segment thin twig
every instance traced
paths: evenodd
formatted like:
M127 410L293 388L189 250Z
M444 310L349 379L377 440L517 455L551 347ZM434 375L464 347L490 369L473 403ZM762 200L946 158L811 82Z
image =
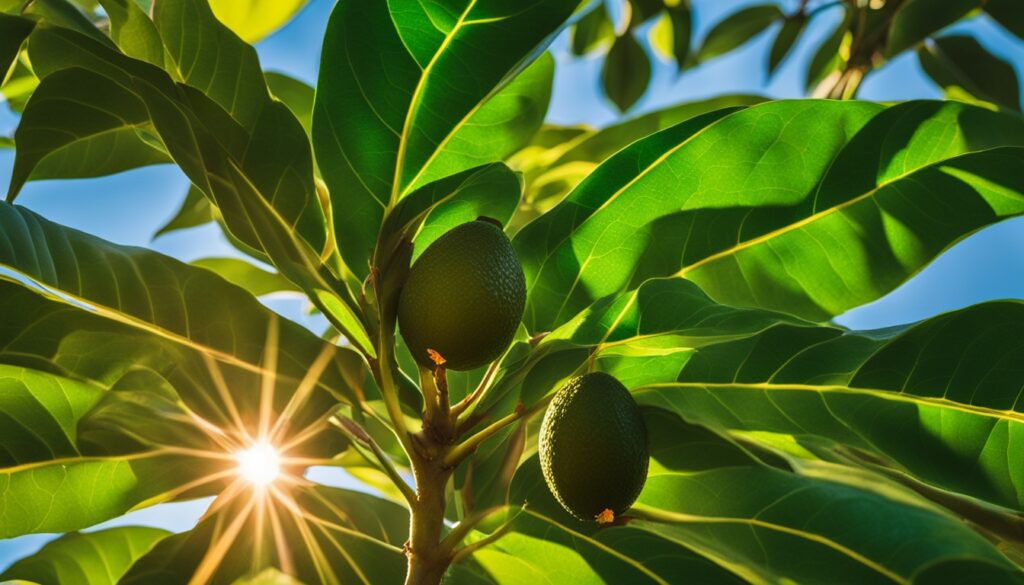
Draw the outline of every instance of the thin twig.
M384 471L400 491L410 506L414 506L416 502L416 494L400 474L391 459L362 427L350 419L338 416L331 418L331 423L338 427L344 433L352 439L370 449L381 465Z

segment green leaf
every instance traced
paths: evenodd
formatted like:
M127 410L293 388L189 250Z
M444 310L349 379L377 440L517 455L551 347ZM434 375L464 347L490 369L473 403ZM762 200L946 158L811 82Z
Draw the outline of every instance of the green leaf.
M701 114L737 105L750 105L764 101L763 97L751 95L727 95L711 99L679 104L644 114L598 130L588 128L547 126L535 138L532 144L515 155L509 162L512 167L523 172L526 180L526 201L537 211L545 211L559 201L601 162L636 140Z
M994 547L952 515L911 492L876 479L874 484L859 486L799 475L763 464L747 450L703 428L688 424L662 409L645 409L651 456L649 479L630 517L609 528L575 520L562 511L544 483L536 456L529 459L518 469L513 484L511 501L526 504L525 510L512 521L510 534L472 555L500 584L525 582L514 575L548 576L574 570L582 582L676 582L683 573L702 583L735 582L831 582L870 583L908 582L916 572L937 562L967 559L1006 571L1017 571ZM907 546L910 534L929 534L928 539L915 546Z
M896 11L891 24L885 51L886 57L892 57L907 49L912 48L926 38L958 20L984 3L977 0L909 0Z
M605 93L620 111L625 111L638 101L645 92L650 79L650 64L646 53L633 36L632 32L628 31L616 39L608 53L602 69L602 82Z
M155 2L153 19L170 55L185 83L202 91L205 95L218 104L246 129L253 131L264 116L262 112L269 101L269 94L255 50L216 19L207 0L177 0L168 2Z
M302 125L308 135L311 131L312 117L315 90L305 83L282 73L272 72L266 72L264 76L272 95L283 102L292 112Z
M774 22L784 16L778 6L774 4L762 4L745 8L732 14L715 25L708 33L704 39L696 55L696 61L702 62L731 51L742 45L766 29Z
M585 14L571 29L571 50L573 55L580 56L590 53L605 44L609 44L615 38L613 26L609 19L603 2L599 2L593 9Z
M276 399L282 406L323 348L321 340L295 323L279 319L248 293L210 272L144 249L119 246L48 221L23 208L0 203L0 264L61 294L51 295L54 312L61 306L76 308L88 307L92 316L121 323L156 339L169 341L179 350L198 352L239 370L235 375L260 379L268 344L276 343L269 331L276 326L277 377L282 386ZM228 418L224 398L211 382L186 394L183 387L178 389L192 407L215 418ZM233 398L240 413L258 412L260 384L251 382L234 386ZM335 401L325 393L316 392L307 407L309 419L316 418ZM334 349L339 369L358 373L360 360L345 348ZM322 383L341 396L351 393L349 383L329 368ZM12 332L43 324L26 309L22 321L9 317L4 328ZM123 354L111 357L122 364L136 355L123 349ZM48 334L56 342L75 331L72 327L62 335ZM14 307L13 292L7 291L7 302ZM203 375L193 374L188 380L204 379ZM85 338L88 327L77 325ZM198 366L201 373L207 369L201 361Z
M984 9L991 17L1008 30L1020 38L1024 38L1024 6L1014 0L988 0L984 5Z
M238 124L228 113L196 89L186 85L175 85L164 72L148 64L128 59L68 30L58 29L36 30L29 45L34 64L46 77L44 84L54 85L72 75L85 83L84 88L113 84L132 89L132 96L144 105L153 126L173 159L198 188L215 201L232 236L244 245L266 255L284 275L301 286L315 301L328 291L350 309L356 304L349 289L320 262L327 243L327 230L314 181L309 141L298 121L282 103L271 100L263 85L266 99L250 132ZM367 337L361 323L334 319L333 324L354 341ZM94 105L105 111L125 104L104 102ZM46 95L41 86L36 95Z
M0 579L21 579L44 585L75 582L84 585L114 585L135 560L145 554L157 543L171 533L150 527L132 526L115 528L88 533L74 533L68 534L44 546L38 553L17 562L1 575Z
M515 173L502 163L493 163L465 171L422 187L400 202L389 216L381 230L381 241L390 243L403 235L415 242L414 259L435 240L452 228L482 216L493 218L504 224L510 218L521 198L521 184Z
M972 37L959 35L938 37L918 48L917 55L923 70L949 94L961 89L978 98L1019 112L1021 108L1017 77L1013 67L1008 63L990 53Z
M93 40L113 49L115 44L102 32L97 28L89 16L85 14L81 8L66 0L35 0L24 4L23 13L37 16L46 23L68 29L87 36Z
M18 113L22 112L29 97L38 85L38 80L27 65L27 57L24 48L16 60L5 81L0 86L0 98L6 102L8 108L13 112Z
M114 81L100 78L82 69L71 69L49 77L34 93L22 115L15 138L19 145L7 198L11 201L29 179L94 177L106 175L144 166L169 162L169 156L145 134L151 131L148 112L143 101ZM82 92L83 84L88 84L89 90Z
M845 463L890 466L941 489L964 494L1001 506L1018 509L1024 504L1018 468L1014 464L1016 439L1023 430L1019 392L1023 360L1021 346L1011 341L1024 322L1024 303L998 301L936 317L904 331L852 333L833 328L780 324L755 335L697 349L684 365L675 382L646 384L632 389L639 402L673 409L693 421L734 431L757 431L791 434L802 440L826 439L827 444L845 446L820 452Z
M191 265L209 270L219 275L227 281L240 287L257 297L283 291L302 292L299 288L278 273L270 272L258 267L251 263L240 259L239 258L204 258L192 261Z
M5 81L8 73L18 56L22 44L36 24L28 19L17 16L0 13L0 82Z
M795 101L774 103L704 115L639 141L605 162L554 210L522 230L513 241L526 272L529 295L524 321L532 332L549 331L601 296L635 287L648 278L678 273L698 283L720 302L782 310L813 319L825 319L884 295L959 239L980 228L1024 211L1023 186L1012 169L1021 162L1024 123L1018 118L956 103L911 102L887 108L864 102ZM940 201L946 207L941 224L926 212Z
M182 205L172 218L166 223L153 235L153 239L170 232L206 224L215 220L215 211L209 199L204 196L202 192L194 186L190 186Z
M768 69L769 76L772 75L790 52L808 22L806 17L802 15L786 17L773 43L769 54Z
M674 59L679 69L683 69L688 63L692 31L692 18L688 2L682 2L673 6L667 6L655 24L650 30L650 43L653 49L667 59Z
M163 67L169 62L170 57L167 53L159 32L150 17L135 0L100 0L105 12L110 20L110 37L126 55Z
M538 55L575 9L575 0L542 0L524 9L492 0L454 2L452 6L432 7L410 0L368 3L344 0L334 8L325 39L314 116L314 139L318 162L334 199L332 206L339 248L350 269L361 279L367 275L376 236L386 211L423 184L507 155L508 142L497 137L507 132L521 130L501 125L489 129L489 140L470 149L451 150L469 120L520 70Z
M285 25L306 4L308 0L210 0L210 6L216 17L241 38L248 43L255 43Z
M165 539L132 567L120 583L129 584L184 584L193 579L214 583L233 583L236 579L261 573L267 568L276 568L307 582L402 583L406 565L401 546L408 534L408 513L396 504L360 493L317 486L310 488L301 487L273 494L264 499L243 498L225 501L219 511L206 519L191 531ZM278 518L276 524L268 527L267 516Z

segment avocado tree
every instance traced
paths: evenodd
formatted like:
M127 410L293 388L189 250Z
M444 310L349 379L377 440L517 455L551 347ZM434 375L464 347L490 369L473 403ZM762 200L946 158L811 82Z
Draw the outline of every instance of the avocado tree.
M338 0L327 27L317 88L264 72L246 35L221 23L205 0L100 0L103 18L92 18L65 0L0 3L0 70L28 67L35 80L14 138L16 156L6 203L0 207L0 539L35 533L67 533L6 570L0 578L40 583L680 583L1018 583L1024 581L1024 400L1024 303L991 302L882 331L847 331L831 318L888 293L961 238L1024 210L1024 119L1011 110L954 101L871 102L729 98L674 108L592 135L542 125L552 81L551 39L585 15L577 0ZM121 246L52 222L12 202L30 180L98 176L156 163L174 163L193 187L170 229L214 219L238 250L274 271L234 258L187 264L147 249ZM146 505L216 496L197 526L179 535L141 526L80 531ZM331 326L321 337L270 311L256 297L275 290L300 291ZM340 466L366 487L353 491L318 485L304 475L311 466ZM585 178L541 185L535 177L573 161L587 163Z

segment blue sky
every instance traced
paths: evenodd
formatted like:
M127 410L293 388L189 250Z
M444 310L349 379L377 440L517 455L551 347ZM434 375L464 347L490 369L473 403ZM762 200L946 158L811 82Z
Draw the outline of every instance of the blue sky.
M121 244L147 246L185 260L233 253L215 227L208 226L177 232L151 242L151 235L176 211L188 187L187 179L173 166L150 167L100 179L29 183L17 202L61 224L80 229ZM962 241L897 290L874 303L854 310L838 319L842 324L856 328L875 328L913 321L987 300L1024 297L1024 217L999 223ZM630 115L681 102L728 93L759 93L778 98L801 98L803 73L815 47L836 22L836 14L825 13L820 16L773 79L765 79L764 64L775 28L740 50L710 62L679 77L668 63L660 62L648 93ZM556 123L586 123L601 126L619 118L599 93L599 59L570 60L565 39L559 38L553 48L558 67L549 120ZM294 21L256 46L265 69L285 72L311 83L315 82L321 39L334 0L312 0ZM912 54L906 54L891 62L864 81L861 98L884 101L940 97L940 92L922 75ZM956 26L975 35L989 50L1015 65L1019 78L1024 78L1024 44L983 16ZM188 529L202 513L207 501L159 506L118 519L105 525L144 524L175 530ZM717 20L741 7L755 2L748 0L694 0L697 39ZM0 542L0 568L35 550L53 536L35 535ZM273 298L265 302L274 309L314 327L316 323L304 316L301 299ZM0 184L8 184L14 156L11 150L0 151ZM18 121L0 106L0 134L11 135ZM324 471L317 474L326 483L341 485L348 480L338 472Z

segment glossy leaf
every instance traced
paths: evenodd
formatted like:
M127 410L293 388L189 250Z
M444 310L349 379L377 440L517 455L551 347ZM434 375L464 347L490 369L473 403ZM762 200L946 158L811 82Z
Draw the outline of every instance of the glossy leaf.
M890 57L912 47L938 31L955 22L972 10L981 6L982 2L975 0L908 0L896 11L890 28L885 54Z
M761 4L748 7L732 14L718 23L707 33L697 53L696 58L699 62L705 61L733 50L742 45L766 29L775 21L780 19L784 16L776 4Z
M620 111L626 111L640 99L645 92L650 79L650 64L646 53L629 31L615 40L604 62L602 73L602 82L605 93Z
M738 105L750 105L762 102L765 98L753 95L728 95L701 101L687 102L651 112L596 130L583 127L566 127L548 126L537 134L532 144L514 155L510 160L510 165L524 173L526 184L525 200L534 209L524 208L520 221L533 218L527 214L546 211L555 205L600 163L631 143L650 134L707 112Z
M421 185L503 156L508 145L497 137L510 130L503 125L490 129L491 137L485 144L475 144L472 152L449 150L468 121L519 70L539 54L578 4L570 0L544 0L522 9L500 2L458 2L449 8L428 11L425 5L407 0L368 3L345 0L334 8L325 39L314 116L314 140L318 162L334 200L332 205L340 250L351 270L360 278L366 276L378 229L386 211ZM500 150L487 149L493 139Z
M218 19L245 41L249 43L254 43L270 34L284 25L306 4L307 0L210 0L210 7Z
M647 278L678 273L698 283L720 302L783 310L813 319L827 318L882 296L962 237L986 225L1024 211L1023 186L1011 169L1020 164L1021 120L957 103L912 102L887 108L868 102L775 102L737 111L725 110L701 116L637 142L604 163L559 206L517 234L515 244L526 273L529 294L525 322L532 331L548 331L601 296L634 287ZM940 203L949 207L940 228L923 210ZM870 172L864 169L864 160L878 161Z
M938 37L917 50L917 56L923 70L949 94L961 90L979 98L1019 112L1021 107L1017 77L1012 65L990 53L972 37L957 35Z
M135 560L143 555L170 533L159 529L137 526L108 529L89 533L71 533L45 545L39 552L16 563L0 575L0 580L19 579L43 585L56 585L62 583L79 583L83 585L114 585Z

